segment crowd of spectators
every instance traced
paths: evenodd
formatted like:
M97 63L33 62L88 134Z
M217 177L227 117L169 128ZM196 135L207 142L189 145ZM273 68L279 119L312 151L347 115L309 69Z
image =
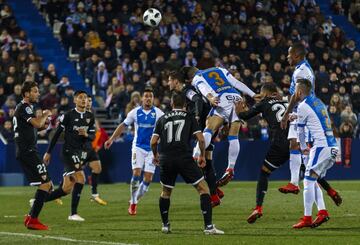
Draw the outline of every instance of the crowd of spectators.
M165 0L151 1L39 0L40 10L53 26L58 20L64 23L60 29L60 36L64 47L79 55L80 72L87 84L96 88L96 96L100 106L108 108L110 116L123 118L131 108L139 103L139 95L146 86L151 86L155 94L155 105L165 110L169 109L170 93L167 83L168 72L184 65L193 65L203 69L214 66L225 67L237 78L245 83L257 93L263 83L274 81L284 95L288 94L292 71L286 59L288 47L295 42L302 42L308 50L307 58L316 75L316 93L328 106L331 119L337 134L342 137L359 136L360 91L359 82L360 54L353 40L348 40L342 30L333 24L332 19L321 14L320 9L314 0L271 0L265 1L245 0L223 1ZM49 72L41 72L40 59L30 50L23 59L36 61L27 62L28 72L21 72L25 77L30 75L39 82L43 92L41 97L47 101L41 105L60 111L69 106L72 92L67 77L57 78L54 67L48 68ZM266 122L258 117L241 126L241 138L267 139L268 135ZM142 23L142 14L149 6L158 8L162 12L163 18L161 24L156 28L145 27ZM31 43L27 41L23 33L28 49L33 50ZM9 9L3 6L1 13L3 19L3 9ZM12 33L13 38L19 36ZM21 81L25 78L15 78ZM5 94L5 101L9 94ZM1 34L0 41L4 40ZM2 83L6 84L7 78Z

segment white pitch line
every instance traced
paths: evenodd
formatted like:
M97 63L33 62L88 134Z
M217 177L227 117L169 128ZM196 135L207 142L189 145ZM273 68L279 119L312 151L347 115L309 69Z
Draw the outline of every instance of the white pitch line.
M2 232L1 233L0 231L0 235L15 236L22 237L26 237L42 239L49 239L63 241L78 243L89 243L96 244L115 245L139 245L137 244L132 244L113 242L100 241L90 240L79 240L71 238L56 236L39 235L23 233Z

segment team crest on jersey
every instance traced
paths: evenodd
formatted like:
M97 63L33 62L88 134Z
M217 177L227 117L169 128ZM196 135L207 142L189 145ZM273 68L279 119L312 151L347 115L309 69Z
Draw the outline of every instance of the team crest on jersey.
M156 114L155 112L152 112L151 115L152 118L155 118Z
M28 114L33 114L33 111L30 107L26 107L25 110Z
M91 119L89 118L87 118L86 121L88 124L90 123Z
M45 181L47 177L46 175L42 175L41 178Z
M75 164L75 168L78 169L80 166L80 164Z

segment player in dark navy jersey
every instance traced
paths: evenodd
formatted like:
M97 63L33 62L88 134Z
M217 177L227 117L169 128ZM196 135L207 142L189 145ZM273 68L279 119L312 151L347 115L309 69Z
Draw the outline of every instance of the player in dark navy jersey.
M36 117L33 108L33 103L37 103L40 95L38 87L35 82L26 81L22 86L22 93L23 99L16 107L13 122L15 134L16 154L16 158L20 163L31 186L39 186L35 194L35 198L29 214L25 216L24 224L28 229L41 230L48 230L48 226L41 223L38 218L46 198L47 198L52 187L52 183L48 174L47 167L39 156L36 144L37 144L37 130L45 128L45 124L48 118L52 113L46 109L41 117Z
M74 100L76 107L62 115L60 119L60 123L55 133L43 158L45 163L49 162L51 157L51 153L61 133L65 131L63 150L63 154L65 170L63 177L63 183L55 191L51 193L47 201L50 201L66 195L72 192L71 213L67 220L78 221L84 221L84 219L78 215L77 209L79 204L81 194L85 181L85 177L83 167L84 162L87 157L86 144L89 140L93 139L95 135L95 125L94 115L90 112L86 110L87 99L88 95L85 91L77 91L74 95Z

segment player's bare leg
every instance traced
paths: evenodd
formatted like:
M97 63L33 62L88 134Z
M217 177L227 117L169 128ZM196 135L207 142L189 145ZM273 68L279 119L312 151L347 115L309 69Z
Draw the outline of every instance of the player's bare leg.
M140 185L141 175L141 169L139 168L135 168L134 170L133 168L133 173L132 178L130 184L130 202L128 210L129 215L136 215L137 202L137 198L136 197L138 189Z
M240 128L240 123L241 122L238 121L231 123L229 131L228 139L229 143L228 164L228 166L223 176L218 180L217 185L219 186L223 186L227 184L233 179L234 173L234 169L236 162L238 156L240 151L240 145L238 137L238 135Z
M153 177L153 173L149 172L144 172L143 176L143 180L140 184L138 189L136 193L136 200L138 201L144 196L147 191L148 193L150 183L152 182Z
M279 191L286 194L289 193L297 194L300 192L299 181L301 162L301 154L300 150L299 145L296 139L290 139L290 159L289 164L290 166L291 178L290 182L286 185L279 188Z
M102 170L101 163L99 160L97 161L93 161L89 163L89 167L90 167L92 172L91 179L91 189L92 195L91 199L101 205L107 205L107 202L100 198L100 197L97 191L98 179L98 177Z
M71 175L70 181L73 181L72 195L71 206L71 214L68 218L68 220L75 221L85 221L85 219L78 215L78 211L77 210L79 203L82 190L85 183L85 175L83 171L78 171Z
M35 198L34 202L28 215L26 215L24 220L24 224L28 229L41 230L48 230L48 226L47 226L43 224L39 221L38 217L45 201L52 187L52 185L51 181L39 185L37 192L36 190Z

